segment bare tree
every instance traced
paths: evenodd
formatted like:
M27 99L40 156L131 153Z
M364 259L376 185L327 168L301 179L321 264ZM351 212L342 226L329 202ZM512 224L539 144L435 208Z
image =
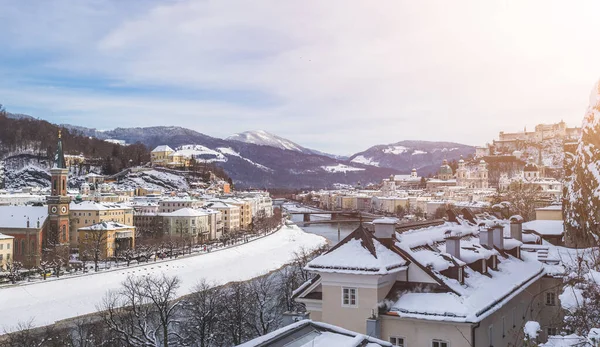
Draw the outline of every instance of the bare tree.
M248 328L247 320L250 315L248 302L249 296L249 292L247 283L241 282L236 282L228 286L225 290L224 302L227 304L223 306L222 319L220 325L223 330L224 336L224 341L220 341L221 345L231 344L238 345L247 340L255 336Z
M280 327L283 316L283 311L276 299L278 288L275 281L275 277L271 275L260 277L249 282L248 287L249 292L247 324L256 336L260 336L268 333Z
M80 241L80 248L82 251L82 255L90 257L94 264L94 269L96 272L100 269L98 265L100 261L106 257L107 249L108 234L106 230L99 229L97 230L86 231L84 239Z
M187 318L185 325L189 345L192 346L204 347L211 346L218 338L219 319L223 303L223 288L211 285L203 280L194 287L194 292L185 299L183 304L184 312Z
M35 328L32 320L25 323L18 323L13 332L6 332L6 334L0 341L0 347L62 347L66 345L65 337L60 334L52 325L44 328Z
M179 303L175 300L180 281L177 277L170 277L163 275L159 277L150 276L139 278L129 277L124 281L120 290L108 292L100 309L104 320L109 329L117 339L131 347L164 347L173 346L184 339L179 333L180 329L177 314Z

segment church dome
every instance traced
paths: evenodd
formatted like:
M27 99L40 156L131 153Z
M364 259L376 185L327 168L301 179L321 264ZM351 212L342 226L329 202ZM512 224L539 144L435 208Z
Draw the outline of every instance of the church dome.
M446 164L441 166L439 172L440 175L451 175L453 174L452 170L450 166Z

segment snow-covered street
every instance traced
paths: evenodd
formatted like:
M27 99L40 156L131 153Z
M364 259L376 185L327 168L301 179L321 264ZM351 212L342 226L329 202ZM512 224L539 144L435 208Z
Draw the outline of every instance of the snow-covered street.
M212 253L164 262L156 263L86 276L66 278L62 280L41 282L0 289L0 334L19 323L33 319L34 326L44 326L61 320L95 312L98 305L108 290L119 288L122 281L129 275L138 276L166 273L180 277L181 283L178 295L182 296L188 294L201 278L217 284L222 284L233 281L247 280L277 269L292 260L295 253L303 248L312 249L325 244L325 238L312 234L306 233L296 226L284 226L278 232L255 241L235 247Z

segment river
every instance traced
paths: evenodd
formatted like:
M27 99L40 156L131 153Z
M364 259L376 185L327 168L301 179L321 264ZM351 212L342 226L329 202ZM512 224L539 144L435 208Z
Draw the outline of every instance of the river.
M313 224L306 226L304 226L300 223L299 226L306 232L322 236L326 238L330 246L334 246L341 240L347 236L358 227L359 223L324 224ZM287 203L282 206L288 211L317 210L317 209L312 208L293 203ZM315 215L311 215L311 220L329 220L331 215ZM293 222L303 222L303 215L298 214L296 215L292 215L291 219ZM339 239L338 236L338 226L339 228Z

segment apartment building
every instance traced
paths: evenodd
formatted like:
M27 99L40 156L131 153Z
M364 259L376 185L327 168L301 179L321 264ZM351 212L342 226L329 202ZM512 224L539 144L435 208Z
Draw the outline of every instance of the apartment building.
M134 219L134 211L132 207L122 204L97 202L93 201L78 201L71 202L69 208L70 230L75 231L70 234L70 243L72 247L77 247L79 240L79 233L77 231L81 228L91 226L103 222L114 222L126 225L133 225Z
M215 210L220 212L223 224L223 232L224 234L232 232L236 232L240 230L241 226L241 222L240 218L241 212L239 206L220 201L210 201L205 207Z
M537 252L523 252L522 218L514 217L510 223L503 221L476 220L470 213L460 217L450 210L447 222L437 222L413 228L407 227L396 233L396 219L385 218L374 221L372 232L362 225L329 251L309 262L306 268L316 275L296 291L296 300L305 304L311 319L330 324L392 342L397 346L424 346L435 347L466 346L518 346L523 339L523 324L529 320L539 320L543 330L540 335L542 342L563 320L558 296L561 280L547 265L539 261Z
M194 209L185 207L172 212L158 214L163 218L163 225L165 234L190 239L191 242L196 243L209 241L210 237L209 213L200 209Z
M80 256L84 254L88 254L88 256L94 252L97 246L100 249L102 258L119 257L124 250L135 248L135 227L111 221L103 221L93 225L77 229L79 244Z

